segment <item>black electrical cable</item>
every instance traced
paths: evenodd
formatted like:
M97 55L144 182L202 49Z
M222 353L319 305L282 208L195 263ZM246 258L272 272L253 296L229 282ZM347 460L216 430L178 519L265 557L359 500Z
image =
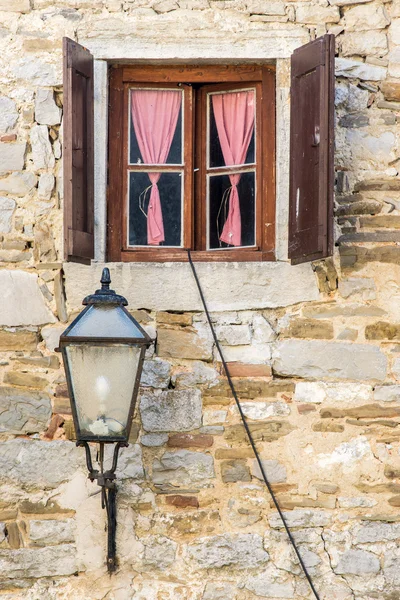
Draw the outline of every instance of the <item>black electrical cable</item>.
M208 322L225 371L232 394L234 398L242 420L245 429L257 461L265 483L281 519L290 541L316 600L321 600L314 586L313 582L298 549L295 541L274 493L266 475L263 465L258 452L250 429L248 425L231 378L230 373L212 323L198 276L192 259L190 250L188 248L188 259L193 273Z

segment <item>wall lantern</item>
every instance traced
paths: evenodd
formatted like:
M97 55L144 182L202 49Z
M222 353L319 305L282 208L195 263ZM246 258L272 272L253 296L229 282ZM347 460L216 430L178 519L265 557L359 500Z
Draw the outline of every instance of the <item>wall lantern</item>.
M86 307L63 333L60 338L60 349L62 353L78 446L84 446L90 481L96 480L101 489L102 507L106 508L108 521L108 537L107 568L111 572L116 570L116 495L115 472L117 465L119 449L127 446L136 402L146 349L151 345L152 340L125 308L128 300L109 289L111 282L109 268L104 268L101 280L102 288L84 299L83 303ZM110 469L104 470L104 452L105 444L116 444ZM89 442L99 443L98 454L99 471L93 468Z

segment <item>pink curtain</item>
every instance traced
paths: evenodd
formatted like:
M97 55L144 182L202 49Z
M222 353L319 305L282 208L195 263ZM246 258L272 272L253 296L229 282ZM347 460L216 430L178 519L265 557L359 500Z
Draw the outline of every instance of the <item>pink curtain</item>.
M134 129L144 164L165 164L167 159L175 131L180 109L182 96L181 92L173 90L131 90L131 102L132 118ZM151 189L147 215L147 241L149 245L158 245L165 240L163 220L158 185L161 173L152 173L148 173L151 184Z
M242 91L222 94L212 94L212 100L213 108L218 134L226 167L244 164L254 128L254 91ZM239 197L237 186L241 178L240 174L229 175L231 186L229 193L229 211L219 240L234 246L241 246L241 221Z

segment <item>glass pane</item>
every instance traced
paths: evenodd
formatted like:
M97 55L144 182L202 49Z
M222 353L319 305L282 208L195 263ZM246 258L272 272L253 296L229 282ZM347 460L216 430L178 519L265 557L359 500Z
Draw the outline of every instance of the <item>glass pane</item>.
M159 245L165 247L180 247L182 243L182 194L183 174L179 172L150 173L153 182L159 177L158 181L152 185L149 174L145 172L129 172L129 238L128 242L130 246L138 246Z
M72 344L66 347L70 374L80 429L81 435L98 436L125 437L128 416L141 352L140 348L122 345L106 346L94 346L83 344Z
M66 337L114 337L143 338L143 335L122 308L118 306L108 307L92 305L72 328Z
M182 164L182 97L183 92L178 90L166 90L132 89L131 94L130 131L130 141L129 164Z
M255 137L254 130L255 94L254 90L228 92L208 95L209 113L208 138L208 168L248 164L253 164L255 160Z
M208 248L213 249L255 245L255 171L232 175L220 175L210 176L208 182ZM234 199L234 185L235 179L237 183L237 195ZM231 244L221 240L221 236L231 240ZM238 202L239 214L236 206L234 202Z

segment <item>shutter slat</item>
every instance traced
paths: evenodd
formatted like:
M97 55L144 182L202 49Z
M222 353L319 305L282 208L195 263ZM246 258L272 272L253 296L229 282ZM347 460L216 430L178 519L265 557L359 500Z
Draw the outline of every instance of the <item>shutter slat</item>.
M326 35L296 50L292 55L291 92L290 188L289 225L289 245L288 254L293 264L323 258L330 255L332 251L333 227L333 167L334 69L334 35Z
M69 38L63 38L64 64L64 114L63 118L64 144L63 160L64 170L64 255L67 261L90 263L94 255L94 163L93 75L93 57L89 51Z

